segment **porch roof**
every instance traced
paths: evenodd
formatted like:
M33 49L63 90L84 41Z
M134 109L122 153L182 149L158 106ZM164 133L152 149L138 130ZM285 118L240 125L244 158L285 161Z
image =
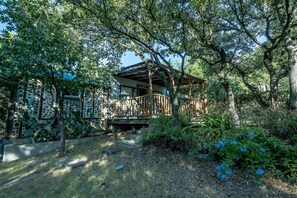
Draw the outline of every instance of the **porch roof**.
M146 62L141 62L124 68L119 72L116 75L116 76L126 78L149 83L149 69ZM182 80L181 85L194 84L202 84L206 81L204 80L188 74L184 74L184 76ZM157 85L164 86L164 83L162 79L158 76L157 75L153 75L152 78L152 83ZM174 72L181 73L180 71L176 70Z

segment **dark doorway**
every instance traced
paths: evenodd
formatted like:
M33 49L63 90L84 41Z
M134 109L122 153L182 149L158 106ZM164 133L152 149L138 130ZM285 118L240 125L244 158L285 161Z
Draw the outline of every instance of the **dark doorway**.
M138 90L138 96L141 96L149 94L148 93L148 89L144 87L139 87Z

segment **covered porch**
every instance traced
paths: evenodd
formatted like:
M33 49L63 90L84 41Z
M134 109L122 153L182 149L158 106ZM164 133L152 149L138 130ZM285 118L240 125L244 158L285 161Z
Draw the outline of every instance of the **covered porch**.
M139 89L139 85L136 86L136 91L132 91L133 93L137 93L137 95L126 95L121 93L120 98L112 101L111 107L112 115L111 124L148 124L148 119L151 117L155 117L159 115L163 115L172 116L172 108L169 95L154 88L155 87L165 87L163 80L152 72L149 68L146 63L142 62L125 68L120 72L116 76L122 80L127 79L126 81L132 81L146 83L147 85L147 90L145 91ZM183 88L183 92L179 98L180 108L180 112L194 119L198 117L200 112L206 112L205 81L196 77L186 74L185 74L181 82ZM194 86L199 87L199 94L197 90L193 89ZM177 69L175 72L179 72Z

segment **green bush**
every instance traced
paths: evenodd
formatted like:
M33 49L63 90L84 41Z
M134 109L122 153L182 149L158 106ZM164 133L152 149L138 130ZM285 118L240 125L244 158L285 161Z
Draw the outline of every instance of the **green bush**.
M295 180L297 180L297 151L296 147L287 147L285 151L283 156L281 158L282 160L279 166L284 174L285 175Z
M252 108L246 109L240 113L241 123L245 123L243 124L251 126L261 127L267 130L270 134L279 138L283 140L286 140L293 145L296 144L296 140L293 135L297 135L297 117L296 113L288 110L284 108L270 109L265 109L257 107L258 108Z
M222 114L216 115L217 114L211 115L203 114L201 115L202 121L200 124L201 127L209 127L214 129L221 130L222 131L227 130L231 128L231 120L230 116Z
M217 141L214 145L216 149L211 155L213 155L214 159L218 159L230 167L237 167L246 170L253 175L259 180L264 175L265 171L276 175L285 176L293 179L297 179L297 149L274 136L268 136L263 129L259 128L250 129L242 126L242 128L229 131L223 138ZM220 178L222 176L227 177L227 175L220 172L217 173Z
M51 130L53 131L48 131L44 129L40 129L40 130L35 131L32 136L34 142L44 142L55 141L59 139L59 135L58 137L59 131L56 129Z
M230 129L229 117L222 115L202 115L201 118L202 122L195 124L190 124L189 120L186 116L182 115L181 118L181 123L180 127L173 127L171 117L165 116L160 116L150 121L151 126L144 135L143 140L143 144L160 143L166 146L180 150L185 151L190 151L196 153L200 152L204 153L207 152L208 147L206 146L215 141L219 138L223 136L226 130Z
M283 119L282 118L282 122L278 123L272 131L274 135L282 139L287 140L291 140L289 141L293 144L296 143L296 138L293 138L294 135L297 136L297 115L294 116Z
M158 118L154 118L150 120L150 126L146 131L142 139L142 143L143 145L152 144L160 144L164 146L179 150L184 151L188 150L191 146L191 141L194 137L190 134L183 133L181 129L186 126L189 125L189 119L186 117L182 115L181 118L181 123L179 127L174 127L172 123L172 118L168 116L162 115L161 114Z
M82 134L85 129L85 127L84 123L76 122L78 121L74 118L70 118L66 120L65 125L65 130L66 138L69 139L67 138L71 139L76 138L80 135Z
M187 135L190 142L191 147L190 148L192 153L204 153L209 151L207 150L211 150L213 149L209 146L214 142L218 140L220 138L224 136L227 130L231 129L230 118L229 116L225 115L208 115L202 114L201 117L201 122L184 127L181 131L182 134L186 134Z
M258 131L251 131L247 129L242 130L238 130L230 131L221 139L217 141L214 145L216 149L212 154L215 159L219 159L221 161L229 167L236 167L244 169L258 178L260 178L264 173L264 169L270 164L271 160L270 152L267 152L267 148L260 142L260 138L262 134L260 130ZM217 167L218 172L218 176L222 179L227 177L227 175L220 172Z

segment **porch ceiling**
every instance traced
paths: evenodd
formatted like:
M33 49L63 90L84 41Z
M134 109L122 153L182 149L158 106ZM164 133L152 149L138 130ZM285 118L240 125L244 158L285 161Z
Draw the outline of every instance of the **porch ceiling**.
M146 62L141 62L140 63L123 68L116 76L135 80L149 83L149 70ZM181 83L182 85L186 85L191 83L194 84L202 84L205 82L204 80L188 74L184 74L184 76ZM159 76L155 75L153 75L152 78L152 83L157 85L164 86L165 86L163 81ZM176 70L175 69L176 72L181 73L180 71Z

